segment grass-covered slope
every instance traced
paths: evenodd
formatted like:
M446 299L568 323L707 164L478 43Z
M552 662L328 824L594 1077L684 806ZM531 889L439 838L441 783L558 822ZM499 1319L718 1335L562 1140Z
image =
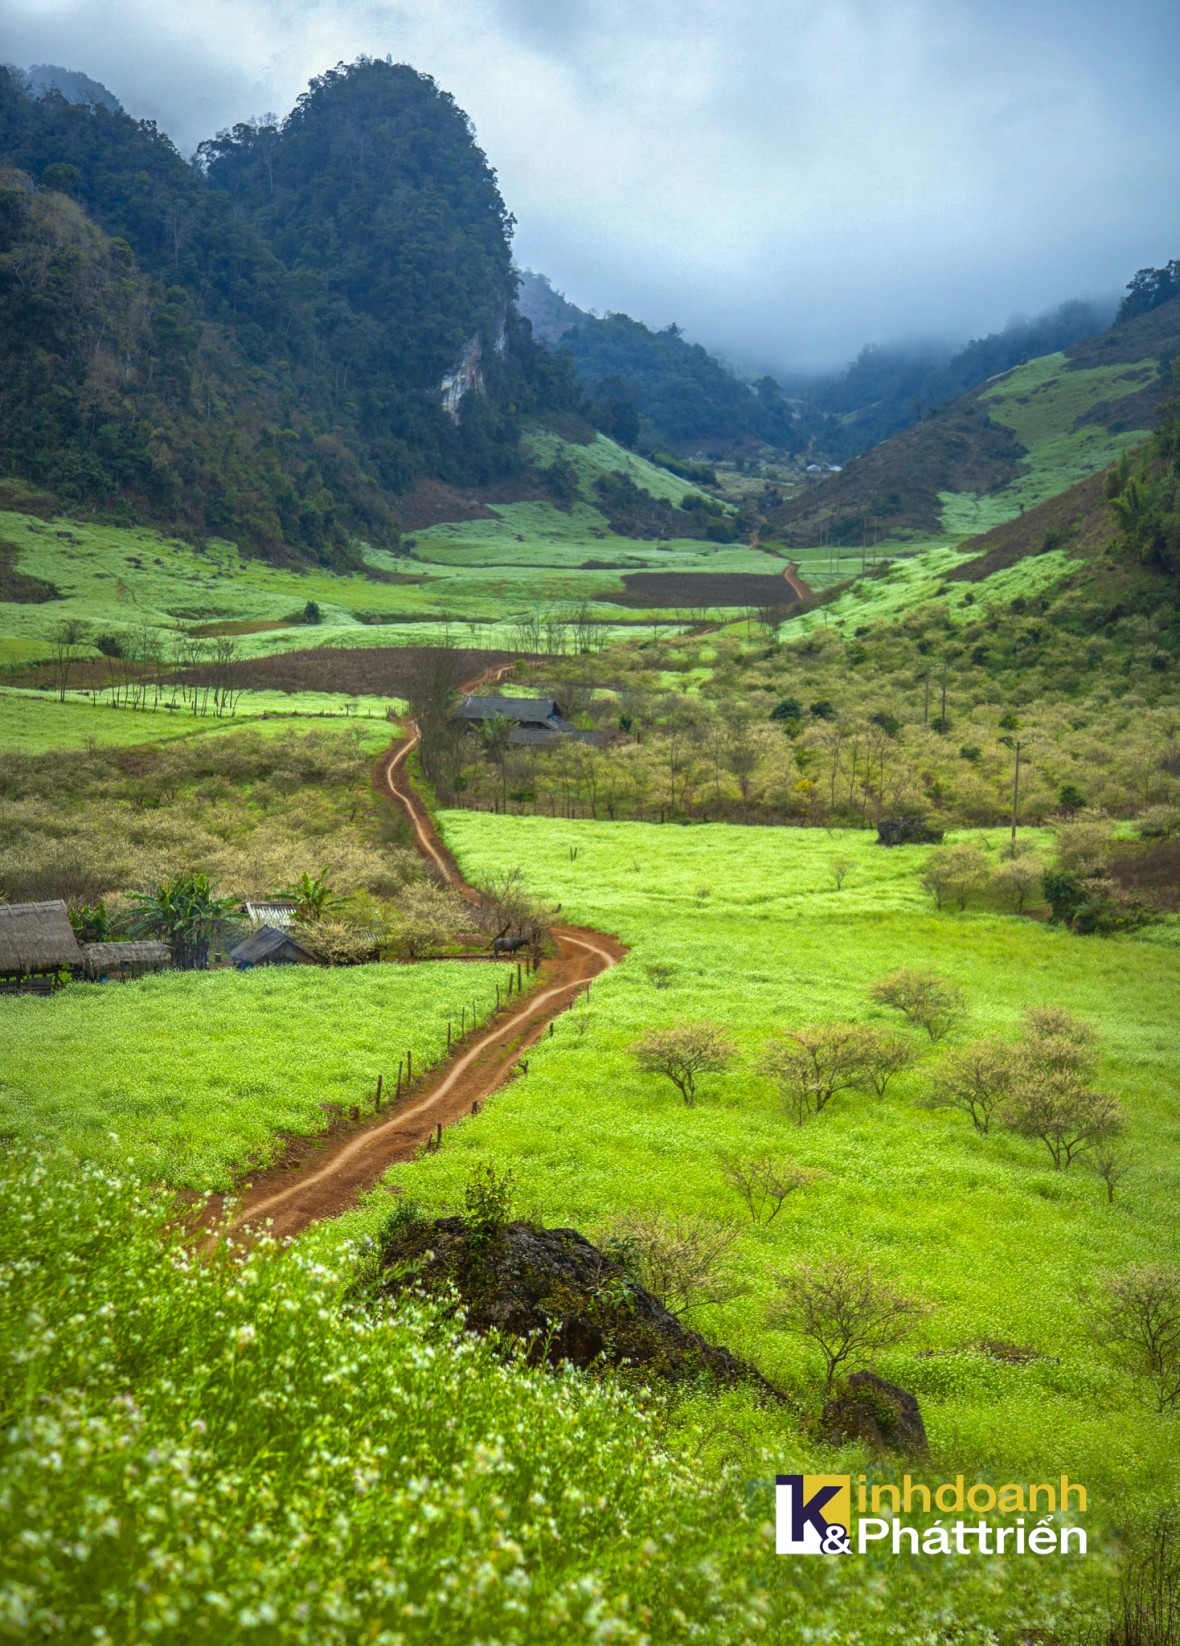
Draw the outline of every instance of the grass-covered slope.
M494 984L484 968L445 962L413 966L380 965L324 970L313 967L269 968L243 973L167 974L103 988L80 984L49 998L0 999L0 1131L21 1142L115 1165L130 1159L144 1177L199 1191L230 1188L235 1176L280 1154L282 1135L313 1135L326 1127L333 1112L371 1106L378 1073L389 1078L408 1049L418 1070L425 1070L446 1052L448 1020L477 1005L481 1021L495 1005Z
M632 950L530 1059L528 1079L510 1088L440 1156L398 1172L408 1194L451 1197L476 1161L511 1165L530 1213L602 1232L619 1213L660 1211L721 1221L742 1212L719 1167L718 1152L773 1156L826 1174L796 1194L771 1226L743 1224L734 1262L750 1291L696 1316L705 1331L751 1355L765 1372L814 1396L816 1365L804 1343L766 1328L778 1274L806 1255L860 1252L938 1308L904 1347L880 1358L881 1371L921 1398L937 1466L1021 1480L1066 1469L1088 1479L1107 1514L1118 1497L1164 1484L1148 1458L1162 1459L1166 1425L1131 1404L1113 1367L1086 1336L1081 1292L1100 1275L1129 1263L1177 1256L1166 1210L1180 1187L1180 1096L1167 1027L1180 997L1180 954L1132 941L1087 943L1061 930L1007 916L933 914L918 882L922 850L882 851L864 835L575 823L447 813L446 832L469 875L523 864L530 886L572 916L619 934ZM1125 1101L1136 1168L1111 1207L1101 1183L1082 1168L1055 1173L1043 1145L1002 1133L979 1137L964 1116L920 1106L945 1048L916 1043L921 1059L885 1096L846 1095L798 1129L756 1067L762 1044L774 1031L832 1019L888 1021L868 997L872 980L903 965L932 969L962 987L969 1009L950 1046L989 1034L1014 1036L1028 1007L1061 1003L1094 1024L1101 1038L1100 1083ZM740 1047L736 1067L705 1082L696 1108L687 1110L670 1084L640 1072L627 1048L646 1028L698 1018L716 1022ZM1024 1366L999 1366L977 1347L983 1339L1005 1339L1034 1351ZM835 854L852 864L839 891L828 864Z
M902 541L944 533L951 539L984 530L1068 488L1147 439L1165 383L1161 364L1180 347L1180 300L1173 300L1092 340L1027 363L931 412L924 420L849 462L843 470L784 503L772 516L775 531L790 545Z

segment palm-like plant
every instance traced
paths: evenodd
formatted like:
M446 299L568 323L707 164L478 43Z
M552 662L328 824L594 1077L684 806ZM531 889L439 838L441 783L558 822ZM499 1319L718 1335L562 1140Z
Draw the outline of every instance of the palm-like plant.
M277 895L295 902L294 918L301 923L308 923L322 919L328 914L339 910L347 900L337 895L327 882L327 869L325 866L315 878L304 872L298 881L282 889Z
M129 924L133 936L155 936L169 943L177 969L207 969L211 941L218 925L235 906L235 899L218 897L209 876L201 872L189 872L161 882L149 892L132 894L134 909Z

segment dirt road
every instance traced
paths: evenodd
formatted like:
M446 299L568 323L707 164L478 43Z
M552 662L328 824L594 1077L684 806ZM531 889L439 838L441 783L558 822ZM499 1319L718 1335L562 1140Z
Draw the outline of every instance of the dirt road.
M234 1228L269 1220L274 1235L292 1237L320 1218L340 1214L395 1162L409 1158L436 1130L462 1119L519 1070L521 1056L601 973L621 959L626 950L613 937L581 927L559 926L552 929L558 956L542 964L533 992L457 1045L448 1060L430 1070L393 1109L374 1115L367 1123L335 1136L294 1140L279 1163L253 1175L238 1204ZM473 902L479 896L465 881L410 782L405 765L417 741L413 737L402 740L383 758L375 774L376 786L407 815L419 851L445 880Z

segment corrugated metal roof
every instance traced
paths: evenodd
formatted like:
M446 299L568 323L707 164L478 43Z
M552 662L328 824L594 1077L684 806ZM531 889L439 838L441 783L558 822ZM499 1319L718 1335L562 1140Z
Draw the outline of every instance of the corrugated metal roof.
M244 905L248 918L257 925L266 925L283 930L289 929L295 914L296 904L289 901L248 902Z
M255 965L276 959L282 954L299 955L310 961L315 961L316 957L287 932L271 926L262 926L230 951L229 958L235 965Z
M463 717L475 720L493 719L497 716L514 720L521 724L543 724L554 721L559 717L559 709L554 700L546 698L529 699L482 696L467 696L457 712Z
M32 904L0 905L0 973L23 973L58 970L83 966L83 956L70 922L65 901L56 900Z

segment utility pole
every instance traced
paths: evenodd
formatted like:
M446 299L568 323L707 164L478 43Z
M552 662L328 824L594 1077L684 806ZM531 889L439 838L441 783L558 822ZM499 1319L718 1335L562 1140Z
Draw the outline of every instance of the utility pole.
M941 715L939 731L945 736L947 730L947 689L949 662L944 656L942 667L941 690Z
M1013 787L1012 815L1011 828L1011 843L1015 846L1017 834L1018 800L1019 794L1019 781L1021 757L1021 743L1018 737L1015 742L1015 763Z

